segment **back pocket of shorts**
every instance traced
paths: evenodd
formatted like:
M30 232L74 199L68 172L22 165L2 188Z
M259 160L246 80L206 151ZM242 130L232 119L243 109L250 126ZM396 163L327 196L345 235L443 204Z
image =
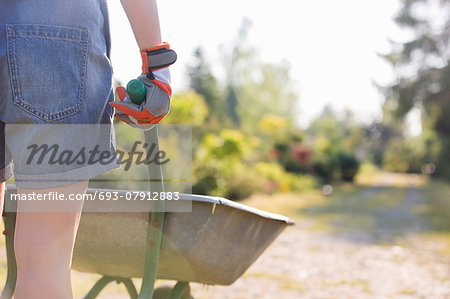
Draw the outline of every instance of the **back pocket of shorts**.
M81 111L84 94L89 30L48 25L22 25L7 25L8 51L8 57L12 87L14 99L14 103L33 115L47 122L58 120Z

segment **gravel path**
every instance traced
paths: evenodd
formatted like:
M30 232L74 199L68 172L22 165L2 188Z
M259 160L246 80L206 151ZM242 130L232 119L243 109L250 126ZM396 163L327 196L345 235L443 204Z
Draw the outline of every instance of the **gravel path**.
M196 299L205 298L390 298L450 298L450 260L443 258L436 253L439 244L418 244L412 247L374 245L351 242L324 233L312 232L301 228L301 224L287 229L279 238L242 277L230 287L194 285L193 293Z
M424 199L421 189L410 187L406 191L405 199L397 207L387 207L374 211L379 223L375 231L369 233L357 230L338 233L311 230L315 220L297 221L297 225L286 230L249 269L246 274L229 287L193 285L193 294L196 299L209 298L287 298L450 298L450 259L439 255L439 249L442 244L425 241L417 233L426 228L425 223L411 211L416 205L420 205ZM369 188L361 194L375 196L380 190ZM402 236L401 241L380 245L398 235ZM392 226L393 221L398 224Z

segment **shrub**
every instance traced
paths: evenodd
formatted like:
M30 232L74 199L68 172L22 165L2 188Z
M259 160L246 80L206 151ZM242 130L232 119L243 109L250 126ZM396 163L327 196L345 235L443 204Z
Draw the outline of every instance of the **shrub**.
M253 170L241 164L238 164L233 171L233 173L230 177L226 179L226 186L224 192L224 196L229 199L234 200L240 200L245 198L256 192L262 192L265 182L263 178Z
M290 173L285 171L281 165L274 163L260 162L255 165L255 170L265 181L263 190L267 193L278 192L299 191L309 189L314 187L316 183L314 178L309 175L301 175Z
M359 162L354 155L351 154L346 152L340 152L337 157L337 163L339 167L341 175L341 179L345 181L353 181L356 174L357 174L359 167Z
M175 94L172 99L171 104L169 115L162 120L161 124L191 124L194 126L199 126L203 124L209 112L207 106L203 97L192 90L188 90L180 93Z
M331 159L321 159L313 162L313 173L324 181L324 183L329 183L333 178L335 173L336 167L335 162Z
M275 146L274 150L271 152L271 156L277 159L279 163L283 166L286 171L296 173L307 173L309 170L313 155L312 149L302 143L297 143L291 144L283 142L278 142Z

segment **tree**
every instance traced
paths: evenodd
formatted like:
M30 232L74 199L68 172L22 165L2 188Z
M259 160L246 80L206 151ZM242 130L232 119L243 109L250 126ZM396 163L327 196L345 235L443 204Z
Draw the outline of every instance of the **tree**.
M392 41L393 51L383 57L391 63L397 75L397 80L385 89L386 100L384 104L387 112L402 120L413 109L420 109L422 116L422 125L425 130L433 130L437 138L426 142L438 142L440 149L439 154L433 158L437 165L437 173L450 179L450 160L449 156L450 148L450 70L449 62L450 58L449 44L450 40L450 0L403 0L401 8L395 20L398 25L411 33L412 38L405 42L397 43Z
M238 114L238 106L239 100L237 90L240 84L239 80L242 69L242 62L245 61L249 53L246 47L245 43L251 24L250 20L245 18L242 22L242 24L235 41L231 43L231 49L223 57L225 66L227 91L226 92L225 103L227 107L228 116L235 125L240 126L241 122L241 118Z
M204 50L199 47L194 52L195 64L187 69L190 81L190 87L197 93L203 96L208 107L209 112L207 119L208 121L221 122L224 120L225 110L225 105L223 99L223 92L218 83L217 79L213 74L210 66L205 56Z
M277 115L286 119L290 125L295 126L295 120L298 115L298 102L299 96L295 89L294 82L290 74L290 65L287 61L283 61L276 64L268 63L257 64L256 62L253 67L243 72L242 84L239 90L240 100L239 115L240 113L244 125L251 126L267 115Z
M307 131L308 138L312 144L314 152L313 159L313 169L315 174L323 179L324 182L328 182L337 177L347 181L352 181L358 170L359 162L356 156L363 149L364 131L363 126L355 121L352 113L348 110L338 114L330 106L326 106L321 113L310 125Z

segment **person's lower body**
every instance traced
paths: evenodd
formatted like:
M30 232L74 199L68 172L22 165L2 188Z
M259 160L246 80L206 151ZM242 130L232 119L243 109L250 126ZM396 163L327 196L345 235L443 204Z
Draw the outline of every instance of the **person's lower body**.
M17 266L17 277L15 299L44 299L53 298L70 299L72 292L70 274L72 255L77 231L81 215L82 200L69 203L73 205L74 212L18 212L15 231L15 251ZM88 180L66 186L41 189L19 189L19 194L29 194L33 193L47 194L51 192L58 192L67 196L71 194L82 194L86 191ZM18 202L19 206L28 202Z
M86 156L93 145L99 145L99 151L115 154L112 120L113 109L107 103L113 100L111 64L109 60L110 44L108 19L105 1L81 0L16 1L7 0L2 2L0 14L0 134L4 136L0 143L0 202L4 196L5 183L13 174L19 194L41 196L55 192L62 194L83 194L87 187L88 180L96 175L117 167L115 163L99 163L77 154L82 150L84 141ZM57 207L65 207L64 212L43 208L38 201L17 201L17 214L14 245L17 263L17 281L14 298L31 298L64 299L72 297L70 277L70 268L75 238L81 214L82 200L67 202ZM104 124L103 129L83 126Z
M72 290L70 273L73 249L80 219L83 201L79 200L66 203L67 212L20 212L22 206L28 205L28 201L18 202L18 210L16 220L14 243L17 268L17 278L14 298L19 299L33 298L38 299L67 299L72 298ZM52 192L58 192L66 197L70 195L85 194L89 180L86 180L69 185L57 187L34 189L19 188L17 193L25 195L32 194L48 194ZM5 182L0 182L0 209L3 213L3 208L5 189Z

